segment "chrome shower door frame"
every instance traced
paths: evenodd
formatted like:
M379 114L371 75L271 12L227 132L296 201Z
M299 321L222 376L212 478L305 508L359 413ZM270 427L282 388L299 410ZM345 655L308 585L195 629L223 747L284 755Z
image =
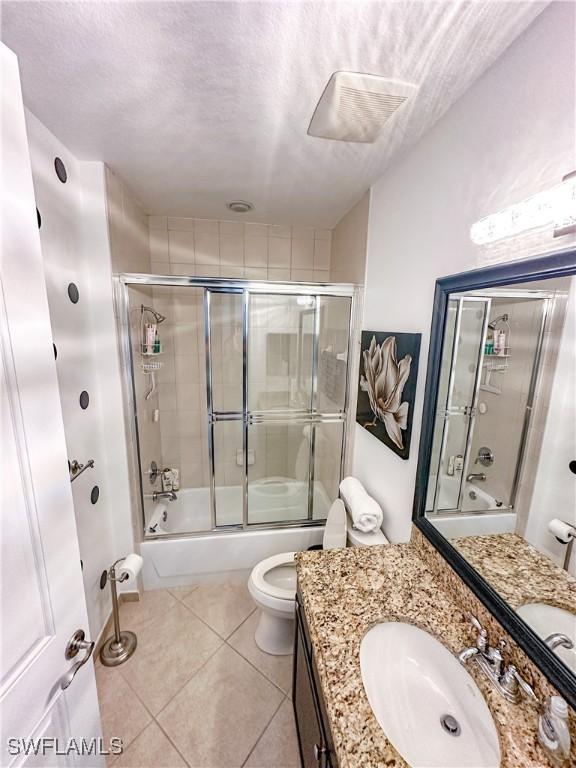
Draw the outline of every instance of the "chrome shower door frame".
M446 515L461 513L462 496L469 463L469 457L471 446L482 371L481 362L487 331L490 308L490 297L457 297L458 304L452 353L451 358L447 401L446 405L437 473L433 508L432 513ZM477 302L483 305L483 312L482 327L476 359L476 369L474 385L471 402L465 407L463 415L468 417L468 424L466 428L466 436L462 470L458 494L458 498L455 509L438 510L438 504L441 480L441 469L444 464L448 431L452 409L451 405L454 388L456 372L455 370L460 346L462 312L465 301Z
M142 535L148 540L163 538L195 537L241 530L271 529L323 525L324 520L313 520L314 474L314 448L316 425L324 423L342 422L340 478L345 467L352 367L351 360L355 330L352 323L358 316L358 287L351 284L309 283L291 283L124 273L114 278L116 304L118 309L121 359L125 394L129 407L129 436L132 443L132 468L137 473L141 511ZM131 286L162 287L191 287L202 288L204 292L204 327L209 478L212 528L203 531L149 535L145 534L144 494L136 398L134 382L135 373L130 331L130 311L128 290ZM310 296L314 298L314 324L311 409L307 410L279 411L250 411L248 404L248 351L250 298L261 294L278 295ZM311 425L308 489L308 510L306 519L265 523L250 523L248 504L248 430L251 425L264 423L301 423ZM243 338L242 411L227 412L214 410L212 379L211 297L215 293L242 295L242 334ZM342 411L337 413L320 413L317 409L317 398L321 299L330 297L350 298L348 325L348 351L344 405ZM225 421L241 421L243 428L243 480L242 523L217 526L214 425Z
M492 290L488 295L480 293L460 295L456 294L452 298L458 301L458 310L454 348L451 361L450 378L450 394L453 386L454 366L457 355L457 338L459 334L462 302L470 300L486 302L486 313L484 318L479 356L480 363L487 333L491 303L494 298L517 298L543 302L540 323L531 374L514 475L511 487L509 504L505 505L498 509L482 510L470 510L463 513L461 508L466 476L468 472L470 453L474 432L481 381L481 365L477 365L477 375L470 410L470 420L468 426L463 468L458 501L455 509L437 510L440 474L437 476L433 508L428 514L452 516L460 514L473 515L482 515L514 510L520 481L525 462L527 437L532 417L534 400L541 366L545 333L549 320L552 295L545 291L508 291L504 290ZM448 415L446 416L442 435L441 452L438 467L443 465Z

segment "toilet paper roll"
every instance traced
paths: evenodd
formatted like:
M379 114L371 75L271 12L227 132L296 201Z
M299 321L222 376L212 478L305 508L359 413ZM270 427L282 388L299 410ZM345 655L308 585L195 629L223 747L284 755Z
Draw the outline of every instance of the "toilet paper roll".
M563 543L569 543L571 538L576 538L576 528L573 526L557 518L553 518L548 524L548 531Z
M143 562L142 557L134 553L128 555L120 565L119 572L120 577L126 573L131 579L135 578L142 568Z

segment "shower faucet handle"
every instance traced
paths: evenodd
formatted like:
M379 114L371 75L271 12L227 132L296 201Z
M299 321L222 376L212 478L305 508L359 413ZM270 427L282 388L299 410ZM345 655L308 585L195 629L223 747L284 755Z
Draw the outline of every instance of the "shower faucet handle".
M492 451L489 447L482 447L478 450L478 454L476 458L474 463L479 463L485 466L491 466L494 462L494 455Z

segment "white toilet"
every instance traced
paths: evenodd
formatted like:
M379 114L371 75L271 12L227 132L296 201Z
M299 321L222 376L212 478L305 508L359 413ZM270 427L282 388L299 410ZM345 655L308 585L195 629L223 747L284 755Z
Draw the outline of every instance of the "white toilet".
M262 651L273 655L285 655L292 652L294 637L296 582L295 552L286 552L264 559L253 568L248 581L248 589L260 611L260 618L255 634L255 642ZM362 547L389 543L381 530L369 533L364 533L354 529L341 500L336 500L329 513L323 540L323 549L330 549L345 546L347 540L349 546Z

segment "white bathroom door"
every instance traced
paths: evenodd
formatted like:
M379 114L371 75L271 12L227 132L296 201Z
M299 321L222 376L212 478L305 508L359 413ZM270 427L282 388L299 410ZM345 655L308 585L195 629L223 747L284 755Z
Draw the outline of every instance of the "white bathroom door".
M1 391L0 650L0 764L4 766L103 766L103 757L77 753L97 750L101 730L92 659L79 667L69 687L65 680L88 653L82 648L73 659L66 658L66 645L77 630L87 631L88 626L75 521L42 262L17 61L15 55L0 43L1 101L1 176L0 199L1 264L0 273Z

